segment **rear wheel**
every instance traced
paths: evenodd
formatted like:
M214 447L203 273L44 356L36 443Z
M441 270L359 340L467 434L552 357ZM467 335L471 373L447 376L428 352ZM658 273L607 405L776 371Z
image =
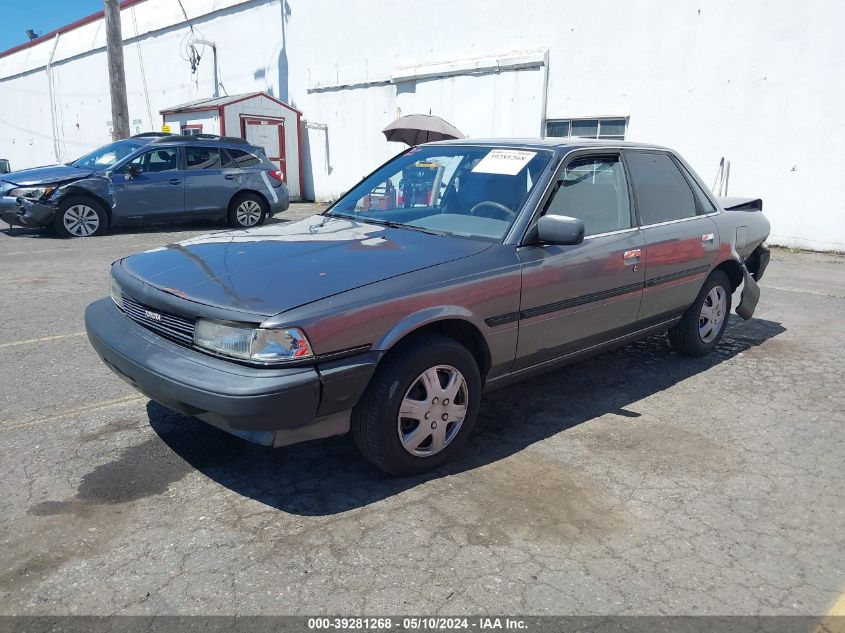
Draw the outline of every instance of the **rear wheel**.
M448 461L463 445L476 419L480 400L481 378L477 363L469 351L455 340L441 335L425 335L411 341L392 352L379 367L365 393L353 411L352 429L355 442L367 459L386 473L402 476L413 475L433 469Z
M246 193L237 197L232 201L227 217L229 224L236 228L248 228L263 224L268 214L268 206L266 201L259 195L250 193Z
M718 345L725 331L731 307L732 286L728 277L724 272L717 270L708 277L695 301L684 314L679 322L668 331L669 340L675 350L689 356L700 357L708 354Z
M63 237L90 237L106 233L108 228L108 217L104 208L97 200L83 196L69 196L60 203L53 219L53 226L57 234Z

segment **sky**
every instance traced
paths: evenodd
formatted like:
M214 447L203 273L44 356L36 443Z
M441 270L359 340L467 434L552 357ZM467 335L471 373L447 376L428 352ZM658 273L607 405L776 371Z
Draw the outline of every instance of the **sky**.
M0 0L0 52L29 41L24 31L31 29L41 35L103 9L104 5L103 0Z

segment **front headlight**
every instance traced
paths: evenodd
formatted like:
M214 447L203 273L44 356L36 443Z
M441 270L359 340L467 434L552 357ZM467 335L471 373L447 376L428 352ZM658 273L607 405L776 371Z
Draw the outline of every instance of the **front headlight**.
M110 276L110 293L112 300L122 311L124 307L123 302L122 290L118 283L113 276Z
M265 363L277 363L286 361L301 360L313 357L311 347L304 333L299 328L270 329L241 327L200 319L196 324L194 335L194 344L198 346L223 355L244 360Z
M56 187L54 186L44 186L42 187L21 187L10 190L6 195L13 197L21 197L34 200L39 200L49 195Z

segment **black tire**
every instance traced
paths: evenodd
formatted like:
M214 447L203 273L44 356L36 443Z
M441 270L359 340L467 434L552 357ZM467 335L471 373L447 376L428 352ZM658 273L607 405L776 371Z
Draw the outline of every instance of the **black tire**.
M453 338L431 333L412 339L393 350L378 368L360 401L352 411L352 433L357 446L369 461L386 473L397 476L410 476L437 468L453 457L461 449L477 418L482 386L478 365L470 352ZM400 440L400 406L407 393L424 371L437 366L451 366L463 376L466 387L466 413L461 424L450 441L440 451L428 456L420 457L406 450ZM435 423L431 428L436 428L437 416L430 418ZM443 430L445 436L449 430Z
M231 201L227 215L227 220L230 225L235 228L250 228L262 225L265 221L269 212L269 206L266 200L260 195L253 193L243 193L238 195ZM260 212L258 219L253 223L243 223L238 218L239 206L254 203L258 205Z
M59 237L90 237L104 235L108 230L108 215L103 205L95 199L84 195L71 195L60 202L52 221L53 228ZM65 222L65 216L72 213L76 217L87 217L86 223L79 223ZM92 209L96 215L96 229L89 233L88 232L93 226L94 221L93 216L83 209Z
M731 308L732 285L726 273L717 270L712 272L705 282L693 304L687 309L678 323L668 330L669 341L674 349L682 354L694 357L702 357L707 355L720 343L726 327ZM707 340L703 339L699 328L702 316L702 309L712 290L717 287L721 287L724 293L726 302L714 336Z

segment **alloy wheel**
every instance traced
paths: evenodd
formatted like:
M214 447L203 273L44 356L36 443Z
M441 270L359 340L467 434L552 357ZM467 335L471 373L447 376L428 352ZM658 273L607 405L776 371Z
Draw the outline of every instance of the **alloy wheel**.
M466 379L456 368L446 365L439 365L427 369L412 382L401 403L398 419L398 432L400 441L404 449L412 455L420 457L429 457L442 451L457 436L467 413L468 394Z
M65 229L72 235L78 237L86 237L95 233L98 229L100 225L100 220L98 214L92 207L82 204L78 204L70 207L65 211L62 219Z
M258 202L251 200L245 200L238 205L236 212L236 219L241 226L250 227L256 225L260 218L262 211L261 207Z

